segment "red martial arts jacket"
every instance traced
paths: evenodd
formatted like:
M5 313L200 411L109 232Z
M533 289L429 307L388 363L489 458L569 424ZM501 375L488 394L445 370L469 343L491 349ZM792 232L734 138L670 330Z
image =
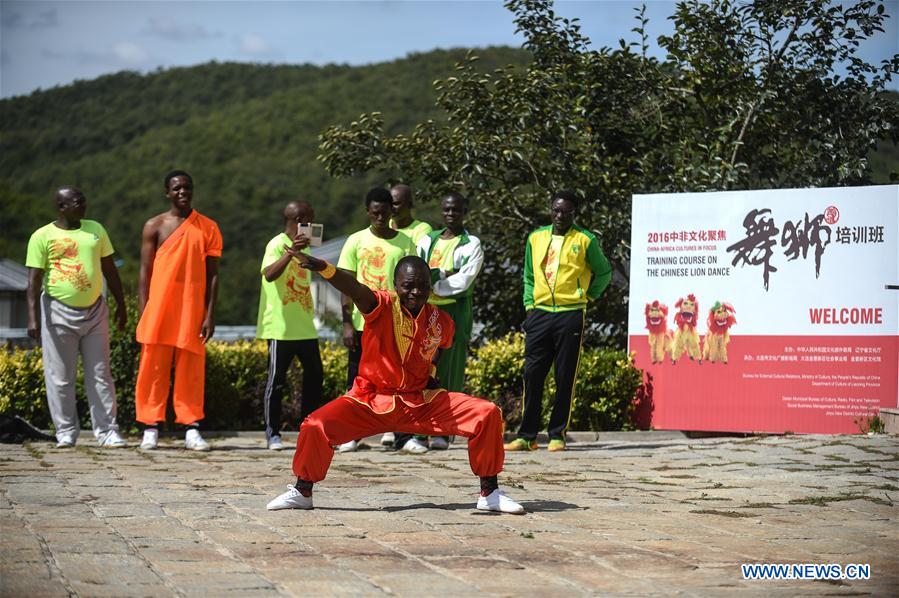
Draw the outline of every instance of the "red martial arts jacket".
M375 413L390 413L394 408L396 399L401 399L407 406L414 407L429 403L436 395L447 392L442 389L426 390L433 357L438 349L448 349L452 344L455 323L445 312L430 304L426 304L415 318L403 307L394 291L374 291L378 303L373 311L364 315L365 327L362 337L362 354L358 375L352 388L346 396L368 407Z

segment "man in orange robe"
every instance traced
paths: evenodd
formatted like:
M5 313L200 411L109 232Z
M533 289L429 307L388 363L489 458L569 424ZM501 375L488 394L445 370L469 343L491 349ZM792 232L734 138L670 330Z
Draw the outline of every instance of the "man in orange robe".
M143 229L139 289L140 321L137 328L137 341L143 344L136 388L136 420L146 425L141 449L155 449L158 441L158 422L164 422L173 361L175 368L173 403L177 423L186 425L185 447L192 450L209 450L209 446L199 434L198 423L204 416L205 344L214 333L214 309L218 286L218 263L222 250L222 237L215 222L192 209L193 180L185 171L175 171L166 176L165 187L172 208L147 221Z
M457 435L469 438L468 449L471 469L480 479L481 490L476 509L523 514L524 508L499 490L497 476L504 464L503 419L499 408L493 403L458 392L446 392L435 377L440 351L453 345L454 323L447 313L428 303L431 289L429 266L418 256L406 256L399 261L393 273L395 292L383 290L373 291L349 274L307 254L296 257L304 267L318 272L336 288L350 298L364 316L366 333L362 335L363 347L358 376L349 392L313 412L302 423L293 462L297 483L268 504L268 510L312 508L312 486L325 478L334 453L333 447L349 440L394 430L412 434L435 435Z

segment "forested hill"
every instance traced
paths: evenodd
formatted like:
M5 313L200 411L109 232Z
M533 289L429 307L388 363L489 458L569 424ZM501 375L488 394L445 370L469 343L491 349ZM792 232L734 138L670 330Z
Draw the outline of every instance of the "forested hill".
M333 124L347 124L364 112L381 111L389 134L411 131L417 122L440 117L434 106L433 80L452 76L454 64L465 56L465 49L413 54L401 60L365 66L285 66L214 63L141 75L125 72L0 102L0 256L24 262L27 239L32 231L56 217L51 198L56 187L75 184L85 192L89 203L88 216L106 225L119 255L126 260L122 278L130 289L136 289L141 227L147 218L168 208L163 191L163 175L174 168L190 171L196 183L194 207L220 222L225 244L217 322L231 324L255 323L259 284L259 264L265 244L281 227L279 213L287 199L304 198L312 202L329 238L361 228L367 223L361 199L369 186L383 183L388 173L369 173L365 178L332 180L316 160L319 132ZM525 51L509 48L476 49L484 73L507 64L522 64L529 58ZM895 144L883 144L871 158L874 182L885 183L899 161ZM421 198L419 213L438 223L434 198Z
M160 71L145 75L126 72L0 101L0 229L0 255L24 262L26 243L32 230L56 217L51 200L54 190L61 185L78 185L88 197L88 216L106 225L118 253L127 260L123 273L126 285L135 289L141 227L147 218L168 208L162 187L165 173L176 168L190 171L196 183L194 208L220 222L225 242L218 322L234 324L255 323L259 284L258 268L266 242L280 229L279 212L286 200L305 197L315 205L317 220L326 224L326 238L359 229L368 222L361 204L366 188L383 182L384 172L353 180L332 180L316 160L319 133L329 125L350 122L364 112L380 111L391 133L407 132L426 118L437 118L433 80L450 76L466 49L418 53L396 61L365 66L287 66L217 63ZM477 50L483 71L528 60L523 50L498 47Z

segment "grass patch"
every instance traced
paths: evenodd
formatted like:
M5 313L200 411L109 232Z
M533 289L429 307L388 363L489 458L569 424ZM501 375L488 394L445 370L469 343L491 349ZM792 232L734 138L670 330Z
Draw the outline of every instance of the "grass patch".
M753 436L743 440L736 443L739 444L754 444L759 442L765 437L763 436Z
M851 445L855 448L864 452L872 454L877 454L881 455L892 456L892 453L891 453L870 447L865 446L861 446Z
M893 503L878 497L874 497L863 494L855 493L843 493L845 494L826 496L808 497L790 500L788 504L800 504L824 507L829 506L829 503L856 500L864 500L878 504L887 506L891 506Z
M825 443L821 446L853 446L843 440L836 439L838 440L833 440Z
M724 511L712 509L700 509L690 511L690 513L699 514L705 514L714 515L733 518L741 518L754 517L754 514L735 512L737 511Z
M764 502L757 502L753 503L748 503L740 507L742 508L777 508L776 506L770 503Z
M638 484L639 483L650 485L667 486L681 486L679 484L664 482L656 480L652 480L644 476L642 476L637 479Z
M698 477L698 476L693 475L689 474L677 474L673 475L663 476L667 479L694 479Z
M24 447L31 457L38 460L42 459L45 453L36 447L29 443L25 443Z
M522 481L515 478L511 478L503 477L503 485L513 487L519 489L524 489L525 487Z
M530 539L534 539L535 537L533 533L529 532L521 532L520 535L523 538Z
M435 461L427 461L428 465L432 467L449 470L454 470L454 468L449 466L444 463L443 462L434 460Z

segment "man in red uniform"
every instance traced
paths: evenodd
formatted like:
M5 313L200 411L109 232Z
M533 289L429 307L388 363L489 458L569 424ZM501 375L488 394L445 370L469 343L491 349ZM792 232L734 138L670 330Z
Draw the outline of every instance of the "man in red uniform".
M487 401L440 388L435 376L441 350L452 346L454 323L446 313L427 302L430 294L430 271L426 262L415 255L401 258L393 272L395 291L373 291L333 265L302 253L298 259L304 267L318 272L338 290L350 297L365 319L366 333L362 338L363 348L358 376L351 390L309 415L302 424L293 461L293 471L297 477L296 485L267 504L268 509L312 509L312 486L325 478L334 453L333 447L350 440L393 430L422 435L455 435L467 437L471 469L480 479L481 490L476 509L521 514L524 508L499 490L497 480L504 461L502 414L497 406Z

